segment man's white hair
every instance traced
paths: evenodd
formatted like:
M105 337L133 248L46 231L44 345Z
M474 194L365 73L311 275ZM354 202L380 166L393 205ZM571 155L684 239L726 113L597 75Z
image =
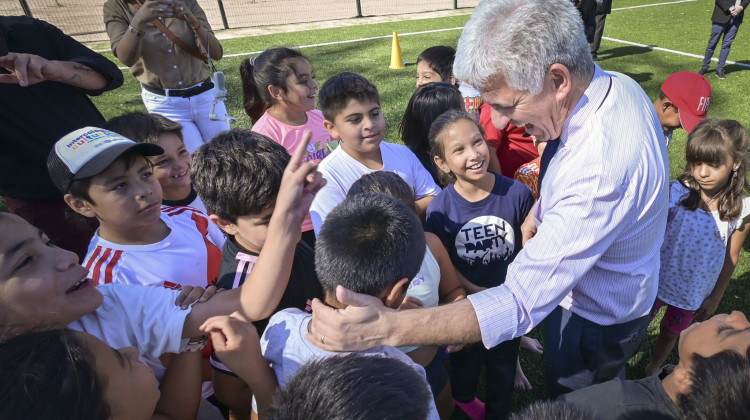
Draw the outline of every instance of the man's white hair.
M594 67L580 17L570 0L484 0L478 6L467 23L459 40L454 65L454 75L460 82L469 84L481 90L485 90L500 77L514 90L527 91L533 95L541 92L545 75L551 64L559 63L567 67L572 74L581 78L592 75Z

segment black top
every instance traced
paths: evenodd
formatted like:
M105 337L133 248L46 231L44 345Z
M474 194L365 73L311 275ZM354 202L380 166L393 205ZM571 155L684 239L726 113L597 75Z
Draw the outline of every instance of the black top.
M735 0L716 0L715 5L712 16L712 23L726 23L730 20L731 16L729 9L735 5ZM741 0L740 4L743 8L742 14L741 12L736 19L737 23L741 23L744 17L744 9L746 9L750 3L750 0Z
M314 250L302 240L296 245L289 281L278 305L273 314L287 308L297 308L304 311L310 312L310 305L313 298L324 299L324 293L314 269ZM258 254L248 251L237 244L233 236L228 236L222 251L222 260L220 266L218 280L216 286L223 289L231 289L243 284L253 265ZM259 336L263 334L270 317L253 323L257 330ZM248 264L249 259L254 261ZM269 282L275 279L268 279Z
M162 200L162 204L166 206L190 206L194 202L197 197L197 192L193 188L191 183L191 189L189 194L185 198L178 200Z
M0 155L0 195L21 199L57 199L62 196L52 183L47 172L46 160L49 152L56 141L67 133L86 126L104 126L106 121L86 95L96 95L123 85L123 74L112 61L91 50L53 26L43 21L26 17L10 17L0 16L0 56L6 55L4 51L34 54L49 60L71 61L86 65L105 77L108 82L105 88L94 91L83 90L67 84L47 81L27 87L11 84L0 84L0 147L3 151ZM8 74L6 70L0 68L0 72Z
M619 378L585 388L562 395L559 399L571 404L591 410L601 418L616 420L650 420L673 419L681 418L678 408L670 398L663 386L661 380L671 369L666 367L659 376L655 375L636 380L623 380Z

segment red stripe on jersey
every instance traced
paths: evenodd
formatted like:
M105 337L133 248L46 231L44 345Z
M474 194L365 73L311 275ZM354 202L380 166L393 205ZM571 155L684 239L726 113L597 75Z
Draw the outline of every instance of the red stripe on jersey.
M113 282L112 274L112 270L117 264L123 252L122 250L117 250L111 260L107 265L105 271L105 285Z
M169 216L175 216L180 214L186 211L190 211L194 212L198 210L185 206L180 206L178 207L172 207L167 210L168 209L163 209L164 212Z
M104 252L100 258L96 263L94 267L92 275L92 279L95 285L96 286L100 285L99 279L101 266L108 258L111 252L111 249L107 248Z
M99 246L96 247L94 252L91 256L86 262L84 267L88 270L90 270L92 264L98 257L100 253L102 248L100 244Z
M199 213L193 213L191 217L195 223L196 227L203 237L207 253L207 284L215 285L218 279L219 269L221 261L221 250L208 239L208 220Z

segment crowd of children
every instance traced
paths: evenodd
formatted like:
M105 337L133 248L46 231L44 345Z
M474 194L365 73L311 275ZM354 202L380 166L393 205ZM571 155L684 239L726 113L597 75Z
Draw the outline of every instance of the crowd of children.
M378 88L362 75L345 72L330 77L319 90L311 62L295 49L273 48L241 64L245 109L254 121L253 130L233 129L219 134L189 156L179 124L156 114L135 113L112 118L104 128L85 127L58 140L48 159L49 174L75 216L97 219L99 226L81 266L72 252L55 247L43 233L13 214L0 213L0 371L3 377L0 418L57 418L61 412L71 418L221 418L216 406L230 419L268 418L447 419L457 406L473 419L509 417L513 389L530 387L520 367L519 346L541 353L540 343L523 337L487 349L481 343L397 348L385 346L341 356L308 342L311 302L317 298L333 308L346 308L337 295L337 286L375 297L392 309L413 310L455 302L505 281L506 271L523 246L521 226L535 204L542 147L521 127L494 128L487 106L460 92L451 73L454 48L441 46L426 49L417 59L417 87L398 126L405 146L383 141L386 129ZM746 382L750 356L750 324L741 312L713 317L735 268L750 223L750 186L746 178L748 131L736 121L705 119L711 91L700 116L682 112L685 98L675 91L675 83L704 83L702 76L691 74L668 79L655 106L665 132L681 126L688 131L685 169L670 185L669 215L662 250L658 297L652 310L667 306L646 379L610 381L564 395L558 403L531 406L526 418L557 412L581 418L616 418L641 413L675 418L725 410L725 419L748 414L736 403L747 397ZM679 336L679 365L663 367ZM483 369L485 394L476 390Z

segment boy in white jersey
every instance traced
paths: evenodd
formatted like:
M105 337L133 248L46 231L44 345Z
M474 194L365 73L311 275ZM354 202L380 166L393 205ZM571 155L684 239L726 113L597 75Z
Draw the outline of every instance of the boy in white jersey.
M86 217L97 217L100 227L91 241L84 263L95 285L115 283L154 285L179 289L184 285L206 287L216 282L224 237L220 230L211 223L206 215L197 210L186 207L168 208L166 212L161 211L162 191L146 156L163 155L163 149L156 144L142 143L138 144L118 134L98 128L88 127L69 133L56 143L48 159L50 175L69 206L76 212Z

